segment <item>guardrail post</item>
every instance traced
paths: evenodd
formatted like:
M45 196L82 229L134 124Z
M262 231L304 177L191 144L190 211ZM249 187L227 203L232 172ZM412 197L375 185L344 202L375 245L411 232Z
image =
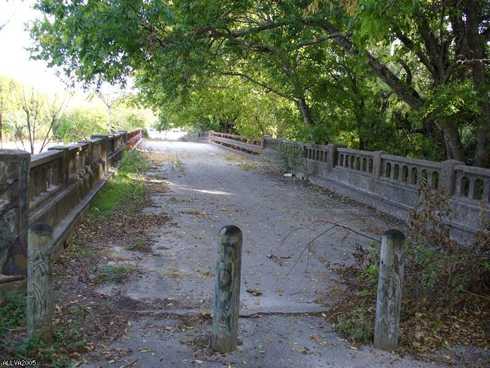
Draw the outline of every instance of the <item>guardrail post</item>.
M336 162L337 148L338 146L334 144L328 144L327 147L327 170L330 171L335 167Z
M52 319L54 310L54 306L52 294L50 248L53 237L53 230L50 225L42 224L35 224L30 226L28 236L28 269L27 292L27 312L26 314L28 334L29 338L36 337L40 337L49 341L52 336Z
M399 335L399 326L401 307L401 301L404 267L404 258L403 249L405 237L399 230L389 230L383 234L381 244L379 274L376 309L375 329L374 336L374 345L376 348L390 351L395 349L398 345Z
M0 150L0 276L26 276L27 268L27 243L28 209L29 205L28 192L29 169L30 161L30 154L24 151L10 150Z
M373 175L376 177L380 177L382 172L382 159L381 157L384 152L382 151L374 151L372 152L373 156Z
M216 268L215 291L213 313L211 344L212 349L218 352L225 353L235 350L237 346L238 334L238 327L240 296L241 263L242 233L237 226L226 226L221 229L220 234L218 259Z
M455 172L455 166L460 165L464 165L464 163L460 161L454 160L448 160L441 162L441 170L440 187L445 190L448 195L451 196L454 194L456 181Z
M110 152L109 143L109 136L107 135L92 135L91 137L92 141L94 139L100 139L104 140L103 147L101 154L101 160L103 161L104 171L107 173L109 169L109 154L110 156L109 150Z
M69 147L67 146L56 146L48 148L48 151L58 150L59 151L63 151L62 168L62 172L61 174L63 178L63 183L65 186L68 185L69 181Z
M261 147L262 149L266 149L267 147L268 141L272 139L272 137L268 135L266 135L262 137L261 142Z

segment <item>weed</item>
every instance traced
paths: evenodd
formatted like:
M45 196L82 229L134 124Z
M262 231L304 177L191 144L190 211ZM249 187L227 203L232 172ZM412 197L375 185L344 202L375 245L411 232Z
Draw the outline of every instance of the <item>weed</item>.
M5 293L2 303L0 305L0 341L3 341L3 336L7 334L10 330L23 326L25 317L25 309L26 305L25 300L25 296L24 292L14 291Z
M173 162L173 167L177 170L179 171L183 171L184 169L184 165L182 161L176 156L174 161Z
M117 171L109 180L104 187L98 194L94 200L90 210L89 216L96 217L108 217L117 209L123 206L127 207L128 203L133 205L128 208L135 207L140 203L144 201L145 195L143 173L148 169L149 164L140 152L136 151L129 151L124 153Z
M143 239L138 239L132 244L127 247L128 250L131 251L143 252L148 253L152 250L150 245Z
M242 158L239 156L235 154L228 154L223 158L227 161L234 162L240 162Z
M99 272L96 278L96 283L102 283L106 282L117 283L121 283L128 279L130 275L136 271L135 267L131 265L105 265L99 269Z
M351 310L349 314L344 315L338 319L335 325L336 330L343 335L348 337L357 344L366 344L373 340L373 333L374 317L372 312L368 309L362 307L358 307Z
M25 339L25 296L23 292L13 292L6 295L4 302L0 307L0 355L9 359L26 360L36 360L46 366L58 368L73 367L71 359L68 353L86 351L86 342L80 332L82 325L75 316L70 319L70 325L63 325L55 322L53 338L49 343L38 338ZM9 338L4 338L7 334Z
M258 168L256 163L246 162L241 162L239 165L240 168L245 171L252 171Z
M303 148L301 145L289 143L284 143L279 146L279 152L282 160L284 171L290 171L294 172L298 171L300 172L304 172L304 163Z
M63 257L67 259L79 259L90 258L96 255L94 248L90 247L85 244L83 244L75 237L69 242L69 246L64 250Z
M420 196L421 201L419 206L412 212L409 224L409 238L405 247L405 264L402 304L401 326L401 349L421 354L452 345L472 345L487 348L490 344L487 328L484 322L490 318L490 270L488 234L484 228L480 233L474 245L470 247L459 247L449 236L448 220L451 215L447 196L443 193L434 192L422 185ZM374 324L379 262L379 247L373 244L367 249L357 248L353 255L356 261L355 265L342 267L338 270L348 287L344 292L343 298L333 306L329 313L329 318L335 325L338 331L354 342L365 343L371 341Z

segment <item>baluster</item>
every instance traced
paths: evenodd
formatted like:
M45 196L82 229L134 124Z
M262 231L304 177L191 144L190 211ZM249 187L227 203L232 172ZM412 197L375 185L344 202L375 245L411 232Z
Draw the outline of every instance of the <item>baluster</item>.
M474 199L475 192L476 178L473 176L469 176L469 187L468 198L470 199Z
M486 178L488 179L484 179L483 184L483 201L488 202L490 202L490 179Z
M433 176L431 172L429 171L427 171L427 182L428 188L432 188L432 176Z

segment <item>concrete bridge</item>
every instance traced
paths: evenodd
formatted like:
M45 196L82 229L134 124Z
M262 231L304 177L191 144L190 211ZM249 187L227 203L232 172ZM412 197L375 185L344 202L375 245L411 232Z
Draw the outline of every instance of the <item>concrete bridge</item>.
M274 168L257 158L235 153L207 143L144 141L140 148L170 159L165 163L153 166L147 174L150 179L166 182L169 191L152 193L151 206L143 211L150 213L166 213L174 223L156 230L151 235L154 240L150 254L142 257L126 251L122 246L114 246L113 253L120 262L134 263L138 269L139 277L129 280L123 287L103 286L97 291L124 301L122 305L130 309L136 300L138 317L133 321L127 337L114 343L115 348L134 351L124 360L143 367L295 367L432 367L436 365L405 359L369 348L356 349L339 337L320 314L328 307L330 294L338 285L334 268L336 264L352 262L352 251L357 244L368 245L369 238L336 229L328 231L334 221L356 229L360 232L375 238L394 223L371 209L337 197L302 183L294 183L276 172ZM217 235L220 227L234 223L242 229L244 236L243 251L240 338L243 342L238 351L226 356L210 356L195 350L189 342L203 336L207 324L202 322L186 331L173 328L183 316L199 316L211 310L213 294L214 270L217 252ZM101 366L103 361L87 365L91 367Z
M149 367L262 367L272 368L295 367L434 367L443 365L418 361L366 347L354 347L338 336L322 315L329 305L332 293L343 289L334 270L337 265L353 263L352 252L356 246L366 246L389 228L405 226L397 220L359 203L299 180L282 176L274 162L274 151L266 161L260 154L265 148L286 143L276 142L247 142L240 138L215 135L211 140L223 145L258 155L239 153L205 142L144 140L139 148L158 158L146 174L148 180L165 184L168 190L151 192L151 203L143 212L168 215L172 221L147 233L152 239L151 251L143 254L129 253L120 239L110 243L108 258L117 263L134 265L138 276L129 278L124 284L99 286L93 291L117 302L117 308L131 311L131 322L124 337L113 342L109 348L126 352L119 362L126 366ZM224 356L206 354L194 346L210 327L203 316L211 310L217 235L220 227L230 224L238 225L244 233L240 333L242 344L237 352ZM293 164L297 176L313 176L313 170L333 170L328 160L332 147L312 147L306 153L306 167ZM352 170L371 172L379 165L366 152L362 156L350 150L339 149ZM199 320L188 328L179 328L181 319L190 317ZM109 359L88 363L87 367L112 366ZM400 179L405 170L400 165Z

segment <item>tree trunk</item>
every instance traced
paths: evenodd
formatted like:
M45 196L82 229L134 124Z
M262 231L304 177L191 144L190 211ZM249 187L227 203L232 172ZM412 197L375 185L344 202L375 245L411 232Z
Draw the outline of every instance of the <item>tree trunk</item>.
M304 97L298 99L297 102L298 107L301 112L305 126L309 127L313 127L315 124L314 120L312 116L310 108L307 103Z
M441 125L441 129L442 129L447 152L447 158L456 160L461 161L465 161L465 157L463 147L461 143L460 135L457 127L454 122L447 122Z
M365 49L364 53L367 57L367 63L377 76L388 85L395 94L412 108L419 111L423 109L425 101L414 88L400 80L387 66L382 63L374 56ZM464 152L457 127L455 123L450 121L438 125L442 130L447 149L448 158L452 158L463 161L465 157ZM320 24L316 23L318 25L331 36L333 41L340 47L351 55L358 57L363 53L353 43L348 37L343 34L333 25L327 21L322 20ZM436 73L432 75L435 84L444 83L442 76Z
M474 85L479 97L478 102L480 110L478 118L477 137L477 145L475 153L475 164L484 167L490 167L490 102L488 97L490 93L490 74L488 71L485 60L488 60L487 43L485 35L480 32L480 27L481 21L484 17L483 13L484 5L482 1L478 0L469 0L465 2L465 13L467 17L465 25L465 31L467 39L467 47L465 51L466 64L470 66L471 73Z
M480 104L484 104L487 106L483 106L480 115L480 122L477 132L477 145L475 155L475 165L483 167L490 167L490 103L488 100Z

